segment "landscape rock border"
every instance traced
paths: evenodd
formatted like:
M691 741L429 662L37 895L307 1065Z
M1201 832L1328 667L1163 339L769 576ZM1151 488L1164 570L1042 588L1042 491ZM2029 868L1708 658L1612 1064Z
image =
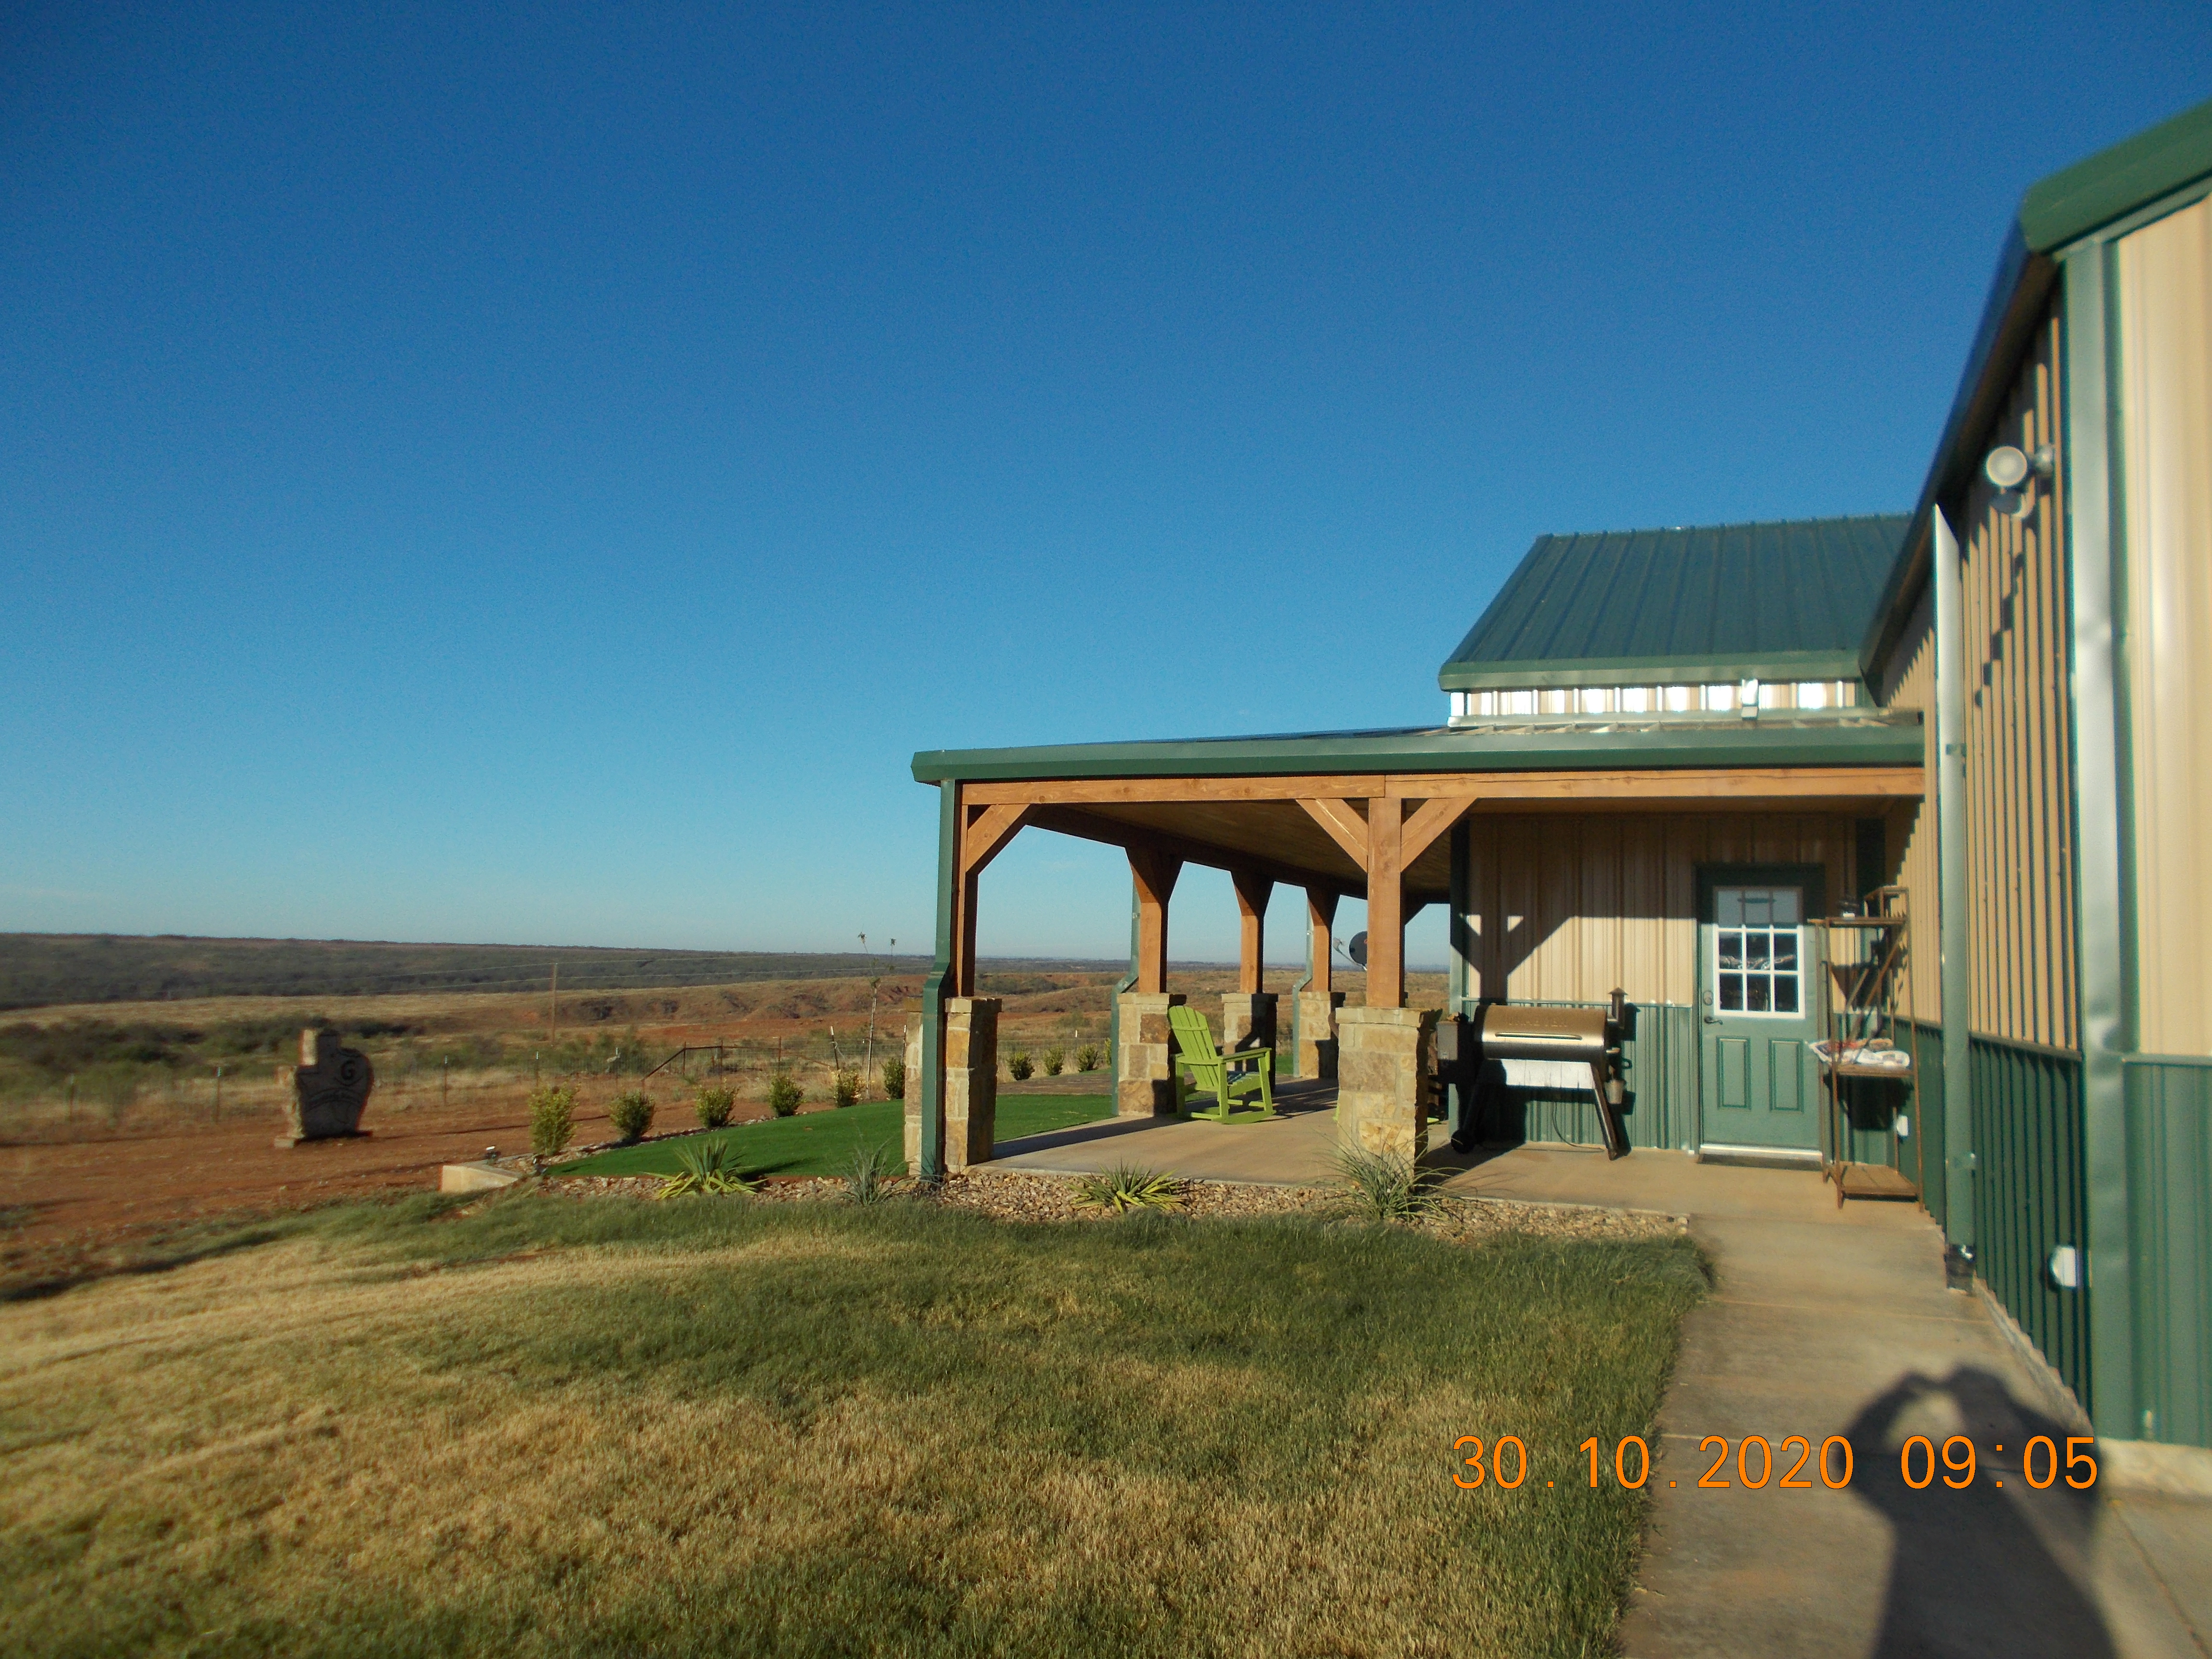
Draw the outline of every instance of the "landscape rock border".
M1688 1236L1689 1218L1660 1212L1445 1194L1414 1227L1440 1238L1470 1243L1504 1235L1620 1241ZM950 1174L933 1192L901 1177L892 1188L892 1202L928 1201L975 1211L1000 1220L1020 1223L1094 1222L1117 1219L1115 1212L1083 1206L1075 1199L1076 1177L982 1169ZM1277 1186L1192 1179L1185 1181L1182 1202L1171 1214L1195 1218L1243 1218L1294 1214L1328 1219L1348 1218L1344 1191L1335 1186ZM838 1177L765 1177L746 1202L847 1203L846 1183ZM556 1190L580 1200L607 1197L653 1198L659 1190L661 1176L564 1177Z

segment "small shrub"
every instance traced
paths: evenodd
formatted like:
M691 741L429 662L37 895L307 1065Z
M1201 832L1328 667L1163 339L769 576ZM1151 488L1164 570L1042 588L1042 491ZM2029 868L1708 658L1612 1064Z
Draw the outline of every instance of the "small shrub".
M855 1104L859 1099L860 1079L858 1073L849 1071L839 1070L834 1073L832 1083L833 1101L835 1107L844 1108Z
M906 1066L902 1057L884 1060L879 1069L883 1091L886 1099L903 1100L906 1085Z
M642 1091L632 1090L619 1094L610 1103L609 1115L621 1139L627 1143L639 1140L649 1131L656 1113L656 1103Z
M708 1130L725 1127L731 1120L735 1103L734 1091L727 1088L702 1086L696 1091L695 1110L701 1127Z
M1066 1064L1066 1053L1061 1048L1054 1047L1046 1050L1041 1058L1045 1074L1048 1077L1059 1077L1063 1071Z
M768 1103L774 1115L781 1118L795 1115L804 1098L804 1090L787 1071L779 1071L770 1079L768 1092Z
M890 1195L890 1183L898 1160L893 1157L890 1146L863 1143L854 1146L848 1171L844 1177L848 1197L855 1203L866 1206L877 1204Z
M1182 1206L1185 1188L1184 1182L1136 1164L1118 1164L1104 1172L1084 1176L1074 1183L1076 1202L1085 1207L1113 1210L1118 1213L1138 1208L1170 1210Z
M727 1146L720 1140L699 1142L679 1148L677 1156L681 1173L665 1178L656 1197L662 1200L689 1194L705 1195L750 1193L756 1185L740 1172L727 1164Z
M1097 1068L1102 1062L1103 1057L1102 1049L1096 1044L1086 1043L1079 1048L1076 1057L1076 1064L1079 1071L1086 1073Z
M576 1097L573 1089L549 1085L533 1090L529 1098L532 1152L540 1158L553 1157L565 1150L572 1139Z
M1027 1080L1032 1074L1034 1067L1030 1055L1024 1049L1014 1049L1008 1056L1007 1066L1010 1077L1016 1081Z
M1434 1177L1400 1154L1347 1148L1338 1151L1334 1161L1345 1188L1344 1206L1355 1215L1381 1222L1415 1222L1438 1211L1447 1200L1434 1189Z

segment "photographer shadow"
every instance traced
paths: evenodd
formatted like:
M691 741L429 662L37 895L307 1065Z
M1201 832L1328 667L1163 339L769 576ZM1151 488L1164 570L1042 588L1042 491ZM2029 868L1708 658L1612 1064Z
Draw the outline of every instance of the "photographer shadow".
M1869 1652L1878 1659L1920 1659L1923 1656L2064 1656L2066 1659L2102 1659L2117 1652L2112 1636L2088 1587L2100 1506L2095 1488L2073 1489L2063 1477L2068 1426L2019 1403L1995 1373L1963 1364L1939 1381L1914 1372L1865 1407L1845 1431L1859 1462L1850 1492L1881 1513L1893 1528L1893 1549L1881 1631ZM1960 1474L1933 1459L1933 1477L1923 1489L1907 1485L1899 1462L1900 1446L1915 1434L1926 1435L1939 1454L1948 1436L1963 1436L1974 1444L1977 1467L1963 1488L1948 1486ZM2021 1474L2023 1448L2039 1435L2056 1447L2055 1479L2044 1491L2030 1486Z

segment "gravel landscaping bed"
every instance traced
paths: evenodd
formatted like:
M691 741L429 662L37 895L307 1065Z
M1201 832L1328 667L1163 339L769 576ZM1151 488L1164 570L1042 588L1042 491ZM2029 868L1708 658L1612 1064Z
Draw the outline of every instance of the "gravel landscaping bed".
M1446 1196L1415 1226L1437 1237L1468 1243L1509 1232L1565 1238L1632 1240L1685 1234L1686 1217L1595 1207ZM1076 1200L1074 1177L985 1170L950 1174L937 1190L933 1202L975 1210L1002 1220L1030 1223L1112 1220L1114 1212L1084 1206ZM1345 1194L1334 1187L1289 1187L1195 1181L1187 1182L1177 1213L1194 1218L1238 1218L1297 1214L1330 1218L1346 1215ZM547 1185L549 1190L581 1200L605 1197L653 1198L660 1188L658 1176L574 1177ZM848 1202L844 1181L826 1178L768 1179L751 1194L754 1201L791 1203ZM902 1179L892 1186L893 1202L923 1200L923 1191Z

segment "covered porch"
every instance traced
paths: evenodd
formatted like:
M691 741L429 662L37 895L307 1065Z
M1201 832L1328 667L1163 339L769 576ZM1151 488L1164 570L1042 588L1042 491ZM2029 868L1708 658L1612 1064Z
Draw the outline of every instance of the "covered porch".
M1238 989L1224 997L1218 1032L1224 1048L1275 1048L1291 1026L1278 1121L1249 1126L1178 1125L1194 1175L1206 1136L1275 1134L1283 1145L1354 1146L1426 1157L1436 1116L1459 1128L1466 1102L1437 1097L1437 1025L1488 1001L1600 1003L1617 987L1652 1016L1649 1075L1672 1074L1674 1093L1697 1088L1696 975L1703 872L1794 870L1812 896L1874 886L1900 852L1924 788L1918 716L1838 709L1771 719L1556 720L1537 726L923 753L914 775L940 789L936 957L910 1047L908 1164L926 1180L994 1158L998 1005L976 994L977 921L988 866L1024 830L1045 830L1121 848L1133 887L1130 974L1117 989L1113 1056L1117 1121L1097 1140L1176 1116L1180 1099L1168 1012L1186 1000L1169 983L1170 926L1178 876L1192 864L1229 873L1241 920ZM1407 1007L1404 926L1431 902L1450 907L1449 979L1443 1007ZM1308 933L1288 1022L1262 980L1267 907L1279 885L1300 892ZM1352 1007L1331 981L1337 907L1347 896L1367 904L1366 994ZM1638 1145L1686 1145L1680 1100L1650 1099Z

